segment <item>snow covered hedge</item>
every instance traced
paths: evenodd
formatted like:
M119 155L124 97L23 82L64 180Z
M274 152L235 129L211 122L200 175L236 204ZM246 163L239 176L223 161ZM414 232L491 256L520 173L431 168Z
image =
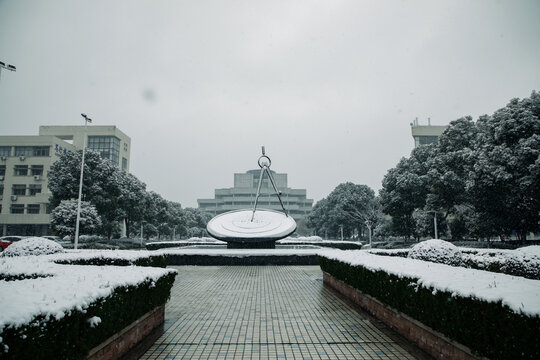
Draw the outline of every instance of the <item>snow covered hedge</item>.
M514 250L486 249L457 248L461 251L461 262L459 266L480 270L483 270L528 278L531 279L540 280L540 246L529 246ZM390 256L407 257L413 249L398 249L396 250L369 250L369 253L384 256ZM427 255L423 260L432 261ZM443 259L442 256L437 259Z
M46 255L58 253L62 253L65 251L63 247L54 241L39 237L30 237L19 241L12 244L4 251L0 255L1 256L17 256L40 255Z
M87 265L94 265L103 266L107 265L120 266L136 266L159 267L165 268L168 264L169 260L169 255L162 253L158 253L146 251L114 250L115 251L99 250L85 250L77 252L73 251L53 258L54 262L58 264Z
M0 315L0 359L83 359L90 350L143 315L159 306L164 305L168 298L176 275L176 270L135 266L97 266L61 265L54 262L63 256L82 257L80 253L43 256L26 256L0 259L0 274L13 280L17 277L25 277L25 280L15 281L0 280L0 301L2 308ZM131 262L144 258L144 253L131 256L126 254L126 261ZM120 259L120 254L111 254L110 258ZM108 258L104 253L100 258ZM96 258L88 255L88 259Z
M314 245L322 247L327 247L339 249L344 250L354 250L362 248L362 242L350 241L324 240L318 236L308 236L306 237L289 237L276 241L276 244L283 245Z
M149 250L156 250L166 248L170 248L183 247L195 245L224 245L228 244L224 241L221 241L216 239L207 237L197 238L192 237L186 240L165 241L145 243L145 247Z
M378 256L365 251L350 251L326 250L319 253L319 262L322 270L353 287L404 313L452 339L469 347L476 354L490 358L504 358L537 359L540 352L540 342L536 341L540 333L540 281L416 260L397 257Z

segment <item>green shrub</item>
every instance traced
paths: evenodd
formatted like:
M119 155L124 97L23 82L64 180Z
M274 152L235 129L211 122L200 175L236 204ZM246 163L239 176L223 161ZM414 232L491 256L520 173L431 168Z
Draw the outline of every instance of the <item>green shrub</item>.
M438 291L416 285L417 279L398 276L381 271L373 271L361 266L356 266L319 256L319 263L323 271L393 308L404 313L452 339L471 348L474 353L494 359L540 359L540 317L516 313L500 302L487 302L476 298L464 297L444 291Z

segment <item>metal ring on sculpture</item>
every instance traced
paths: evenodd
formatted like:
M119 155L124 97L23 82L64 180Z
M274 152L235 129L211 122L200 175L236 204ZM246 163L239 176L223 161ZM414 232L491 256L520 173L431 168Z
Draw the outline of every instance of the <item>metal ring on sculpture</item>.
M261 168L266 165L269 168L271 165L271 161L269 157L265 155L262 155L258 160L258 164L260 167ZM263 159L266 159L268 163L269 164L261 164L261 160Z
M218 215L211 219L207 226L207 230L210 235L217 239L229 242L244 242L275 241L286 237L293 233L296 229L296 222L292 217L288 216L281 212L267 209L257 209L252 222L251 219L253 212L252 210L239 210L231 211Z

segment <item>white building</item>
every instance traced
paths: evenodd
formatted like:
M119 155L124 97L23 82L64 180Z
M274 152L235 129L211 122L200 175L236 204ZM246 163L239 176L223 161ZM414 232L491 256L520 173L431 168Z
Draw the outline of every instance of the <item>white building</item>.
M250 170L245 173L234 173L234 188L215 189L215 199L197 199L199 209L214 216L231 210L248 209L253 208L256 196L261 169ZM313 199L307 199L306 193L306 189L292 189L287 186L287 174L276 173L270 170L275 181L285 207L289 214L297 221L304 219L311 211L313 204ZM258 204L258 208L272 209L282 211L281 205L269 180L265 173L261 187L261 193Z
M84 126L40 126L39 136L0 136L0 231L2 235L49 235L50 216L49 199L51 194L48 188L48 175L51 166L63 152L82 149L84 142ZM130 138L114 126L87 126L88 148L98 151L106 158L110 159L121 169L129 172L130 150Z

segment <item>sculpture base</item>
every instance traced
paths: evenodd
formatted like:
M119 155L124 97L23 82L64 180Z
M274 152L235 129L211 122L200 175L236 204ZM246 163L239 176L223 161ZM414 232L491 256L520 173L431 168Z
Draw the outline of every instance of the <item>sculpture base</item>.
M230 249L275 249L275 241L277 240L271 240L267 241L256 241L258 242L250 241L245 242L237 241L227 241L227 248Z

